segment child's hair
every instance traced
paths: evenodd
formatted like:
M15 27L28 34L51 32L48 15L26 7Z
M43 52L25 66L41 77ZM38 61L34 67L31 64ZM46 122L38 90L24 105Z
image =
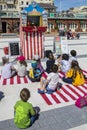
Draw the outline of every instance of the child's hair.
M62 60L67 60L68 62L69 58L69 55L67 54L63 54L62 56Z
M2 63L3 65L9 62L9 58L3 57L2 58Z
M80 75L83 74L83 73L80 67L79 68L79 64L78 61L74 60L71 62L71 67L74 71L73 72L73 78L75 78L77 74L78 71Z
M58 71L58 67L55 63L52 67L52 72L56 73Z
M50 59L54 59L53 53L51 52L50 51L48 58Z
M74 57L76 56L76 51L75 50L71 50L70 52L71 56L75 56Z
M27 102L27 101L30 97L30 92L27 88L23 88L20 93L20 97L22 101Z
M25 65L23 66L27 67L27 62L25 61L19 61L21 65Z

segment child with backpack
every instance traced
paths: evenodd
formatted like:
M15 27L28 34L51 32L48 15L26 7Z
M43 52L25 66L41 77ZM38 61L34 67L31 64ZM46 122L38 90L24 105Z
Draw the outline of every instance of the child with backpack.
M37 67L37 63L34 59L31 64L31 67L29 71L29 76L28 74L29 79L33 82L37 82L40 81L41 75L42 74L40 69L38 68Z

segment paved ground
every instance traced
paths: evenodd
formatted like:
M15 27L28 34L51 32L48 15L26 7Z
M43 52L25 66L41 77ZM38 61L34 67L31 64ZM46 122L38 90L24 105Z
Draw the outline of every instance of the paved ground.
M21 89L25 87L29 88L31 92L31 96L30 101L35 106L39 106L41 110L40 112L40 116L39 118L32 127L28 128L30 130L65 130L69 129L76 130L83 130L87 129L87 124L86 126L87 120L87 114L84 113L87 113L87 107L82 108L84 109L79 109L75 107L74 102L73 102L58 104L53 105L49 106L43 101L41 97L37 92L37 88L41 86L40 85L39 83L31 83L29 84L14 85L10 85L4 86L0 85L0 91L4 92L5 96L0 102L0 130L17 130L17 129L13 122L13 114L14 112L13 107L15 103L19 98L19 94ZM83 36L80 40L69 40L68 42L69 46L69 50L74 49L76 49L77 50L78 58L80 65L83 69L87 70L87 37ZM1 58L4 54L2 49L5 44L3 42L3 47L0 39L0 60L1 62ZM42 62L42 63L45 68L45 63L43 59ZM30 67L29 60L28 62L28 68ZM0 66L0 71L2 68L2 66ZM6 38L5 40L7 40ZM15 66L16 68L16 65Z
M65 130L69 129L73 127L79 126L83 124L87 123L87 108L85 107L82 109L78 109L73 105L68 106L64 107L51 110L43 112L41 112L38 120L36 120L36 122L32 125L33 126L26 129L28 130ZM1 121L0 124L0 130L18 130L18 128L14 125L13 120L14 119L8 119L10 120Z

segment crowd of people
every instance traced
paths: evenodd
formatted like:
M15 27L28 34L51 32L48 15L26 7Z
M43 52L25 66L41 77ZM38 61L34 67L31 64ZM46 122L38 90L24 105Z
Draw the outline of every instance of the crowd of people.
M76 50L72 50L71 49L70 54L63 54L57 59L54 57L52 52L50 52L48 57L46 61L46 68L43 67L39 55L35 55L31 63L31 68L28 69L27 67L27 63L24 56L21 55L16 58L17 64L17 68L14 67L14 63L13 62L9 62L9 58L8 57L4 57L2 58L3 64L3 66L1 74L4 79L7 79L17 75L22 78L25 76L29 76L27 77L33 82L40 82L40 86L42 86L36 91L41 94L47 93L50 94L61 89L62 85L59 81L59 72L62 72L64 76L63 75L62 81L75 86L75 87L79 87L80 85L84 85L86 78L84 75L82 70L77 59L77 54ZM38 117L39 115L38 110L32 106L32 104L28 102L28 100L30 97L30 92L27 88L23 88L20 93L20 98L22 98L18 101L16 103L14 107L14 122L17 126L19 128L26 128L29 126L31 126ZM57 64L56 62L57 60Z
M68 31L63 29L61 30L59 30L59 36L66 36L68 40L69 38L69 40L72 39L79 39L80 37L80 33L74 32L76 31L72 31L69 29Z

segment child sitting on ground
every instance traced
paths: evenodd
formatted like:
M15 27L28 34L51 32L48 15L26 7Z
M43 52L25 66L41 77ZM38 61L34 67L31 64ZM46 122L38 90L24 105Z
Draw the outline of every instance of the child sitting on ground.
M55 62L55 57L54 59L53 53L50 52L48 56L48 60L46 62L46 72L49 73L52 71L52 68Z
M14 122L18 128L26 128L33 124L34 122L38 117L38 113L37 109L34 109L31 103L27 102L30 97L30 92L27 88L23 88L20 93L20 96L21 100L17 101L14 107Z
M57 88L57 85L59 81L58 70L58 66L54 64L52 68L52 72L48 74L47 79L43 77L42 76L40 81L41 87L41 89L38 89L38 93L42 93L42 94L46 92L50 94L51 93L55 92Z
M70 53L71 57L70 55L69 61L71 64L72 60L77 60L77 56L76 58L77 54L76 50L71 50Z
M39 68L37 68L37 63L34 59L31 64L31 68L32 67L29 71L29 78L32 82L36 82L40 81L41 75L42 74Z
M39 55L35 55L34 58L34 59L37 63L37 68L39 68L41 72L41 73L45 73L43 72L45 71L41 63L41 61Z
M17 72L12 63L13 62L9 62L9 58L8 57L4 57L2 58L3 62L2 74L1 74L4 79L7 79L12 77L16 75L17 73Z
M83 73L80 67L79 68L79 63L75 60L74 59L71 63L71 68L70 69L63 78L63 81L67 83L73 84L74 86L78 86L83 85L85 81Z
M58 62L59 70L65 73L70 69L70 68L69 55L67 54L62 54L58 60Z
M41 63L41 61L39 55L35 55L34 58L34 59L37 63L37 68L40 69L41 73L41 77L42 76L46 78L47 76L47 74L46 74L44 69Z
M27 64L25 60L25 57L24 56L21 56L17 57L17 59L18 63L17 61L18 69L18 73L17 71L18 76L23 77L26 75L27 75Z

